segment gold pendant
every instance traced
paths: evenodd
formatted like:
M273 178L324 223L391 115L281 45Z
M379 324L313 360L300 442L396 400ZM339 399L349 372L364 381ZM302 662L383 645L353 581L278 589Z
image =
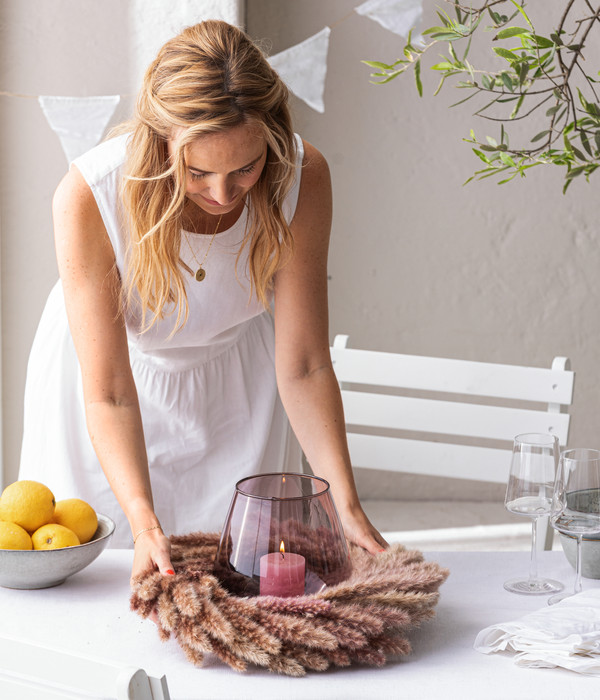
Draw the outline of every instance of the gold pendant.
M204 280L206 274L205 270L201 267L199 267L195 273L195 277L196 281L200 282Z

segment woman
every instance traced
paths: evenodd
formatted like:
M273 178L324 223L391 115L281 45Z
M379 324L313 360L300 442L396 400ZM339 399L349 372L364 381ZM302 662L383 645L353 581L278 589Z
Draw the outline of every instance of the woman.
M386 545L360 508L349 461L340 395L329 357L326 266L331 216L331 191L327 164L317 149L292 134L285 86L247 35L225 22L208 21L189 28L167 43L146 72L134 119L118 135L76 160L58 188L52 203L60 281L48 301L32 350L26 392L25 429L20 478L35 478L49 485L58 497L79 496L118 521L113 545L129 546L128 522L135 548L133 576L153 566L166 575L172 572L168 534L221 528L236 480L248 474L280 469L286 422L277 391L312 469L329 481L348 538L374 553Z

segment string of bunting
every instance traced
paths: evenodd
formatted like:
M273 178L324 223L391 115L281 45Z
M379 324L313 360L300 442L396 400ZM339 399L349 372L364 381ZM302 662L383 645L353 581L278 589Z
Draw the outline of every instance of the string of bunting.
M0 96L36 99L52 130L57 134L66 157L69 162L91 148L99 142L121 98L117 95L84 97L64 96L39 96L0 91ZM317 112L322 113L326 110L323 97L327 68L327 60L331 27L326 26L322 30L301 42L270 57L269 62L294 94ZM422 0L368 0L354 8L353 12L377 22L386 29L407 38L410 30L420 23L422 16ZM352 12L333 24L333 29L346 21L353 14Z

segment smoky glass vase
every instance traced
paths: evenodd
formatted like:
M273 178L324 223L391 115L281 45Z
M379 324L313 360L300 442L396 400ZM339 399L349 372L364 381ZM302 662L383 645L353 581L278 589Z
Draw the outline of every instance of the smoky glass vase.
M296 473L271 473L247 477L237 483L223 529L215 559L215 573L223 585L232 594L242 596L273 595L287 597L316 593L326 586L339 583L349 576L351 569L347 545L328 482L318 477Z

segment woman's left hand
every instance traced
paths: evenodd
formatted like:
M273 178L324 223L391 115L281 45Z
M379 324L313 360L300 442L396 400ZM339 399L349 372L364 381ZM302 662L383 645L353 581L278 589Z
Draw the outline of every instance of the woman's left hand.
M374 526L373 526L364 512L361 507L356 507L351 510L340 514L345 535L349 541L361 547L370 553L375 555L384 551L390 546Z

